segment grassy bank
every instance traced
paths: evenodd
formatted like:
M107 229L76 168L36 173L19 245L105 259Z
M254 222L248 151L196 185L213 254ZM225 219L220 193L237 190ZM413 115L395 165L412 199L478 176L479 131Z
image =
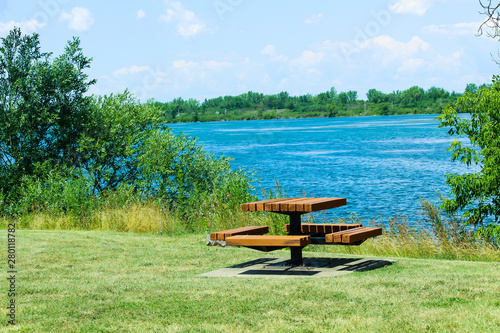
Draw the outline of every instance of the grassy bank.
M2 331L51 332L288 332L371 332L375 331L438 332L495 332L500 324L500 263L399 259L391 266L367 272L349 274L333 278L314 279L300 278L291 280L199 278L198 274L267 255L249 249L208 247L204 243L204 235L197 234L173 236L149 234L85 231L38 231L18 230L16 234L17 276L17 326L8 326L6 317L2 318ZM346 255L305 252L306 256L342 257ZM7 305L6 281L2 286L0 301L3 306ZM278 251L270 255L288 256L288 251ZM7 271L5 259L1 265L3 273ZM1 231L1 239L6 239L6 231Z
M193 233L206 235L212 232L252 225L268 226L271 234L277 235L285 233L284 225L288 223L288 216L264 212L242 212L239 207L232 208L219 204L201 204L189 212L170 210L164 206L154 203L136 203L132 202L120 207L114 206L102 207L83 217L66 214L53 214L45 212L35 212L21 215L14 219L4 217L0 219L0 229L5 229L10 222L15 222L18 229L43 230L82 230L145 233L168 236ZM443 218L437 214L437 208L427 202L427 218L423 215L418 225L409 225L405 216L383 221L360 221L355 216L340 220L328 220L321 214L315 215L305 214L303 222L330 223L361 223L366 226L379 226L383 228L383 235L359 246L347 247L336 247L316 245L309 245L307 250L320 252L331 251L347 254L434 259L481 261L500 261L500 250L497 244L478 239L466 229L462 222Z

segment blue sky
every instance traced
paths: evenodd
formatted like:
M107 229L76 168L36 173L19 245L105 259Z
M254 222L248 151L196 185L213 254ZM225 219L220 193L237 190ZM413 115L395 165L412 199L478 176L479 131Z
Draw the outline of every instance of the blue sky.
M489 83L493 74L498 74L499 67L492 59L498 52L498 42L485 36L477 37L476 32L483 19L478 0L408 0L376 1L360 0L355 2L326 0L305 1L289 0L207 0L96 1L46 0L0 0L0 36L4 37L13 26L21 27L24 33L37 32L40 36L42 50L62 54L66 42L74 36L79 36L85 55L94 58L88 74L98 80L90 93L103 94L122 92L127 88L142 100L151 99L166 102L178 97L203 99L227 95L236 95L250 91L272 94L287 90L291 95L316 94L334 87L339 91L357 90L360 99L366 99L366 93L371 87L387 93L417 85L426 89L435 86L462 93L467 83Z

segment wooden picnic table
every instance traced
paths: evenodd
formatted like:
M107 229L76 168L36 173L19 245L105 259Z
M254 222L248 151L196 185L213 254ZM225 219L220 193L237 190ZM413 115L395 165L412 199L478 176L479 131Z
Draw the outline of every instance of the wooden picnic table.
M288 234L287 236L263 236L270 231L268 227L262 226L252 226L222 231L210 234L210 240L217 242L223 242L230 246L243 246L267 252L282 248L289 247L291 252L290 265L295 266L303 265L302 249L309 244L344 245L358 245L368 238L377 236L382 233L381 228L367 228L359 224L325 224L315 223L301 224L301 215L313 212L334 208L346 205L346 198L280 198L241 204L242 210L250 212L263 211L289 215L290 223L284 227Z

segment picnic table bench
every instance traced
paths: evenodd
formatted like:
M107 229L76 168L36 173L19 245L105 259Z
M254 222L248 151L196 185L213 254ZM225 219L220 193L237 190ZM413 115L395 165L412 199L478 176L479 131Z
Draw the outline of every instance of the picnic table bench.
M347 204L345 198L280 198L241 204L242 211L265 211L289 215L290 223L284 226L289 235L266 235L269 231L268 226L251 226L210 233L211 244L223 243L228 246L242 246L267 252L289 247L291 254L290 265L295 266L301 266L303 262L302 255L302 249L309 244L338 245L359 245L369 238L378 236L382 234L382 228L364 227L360 224L337 224L301 223L301 215L312 212L339 207Z

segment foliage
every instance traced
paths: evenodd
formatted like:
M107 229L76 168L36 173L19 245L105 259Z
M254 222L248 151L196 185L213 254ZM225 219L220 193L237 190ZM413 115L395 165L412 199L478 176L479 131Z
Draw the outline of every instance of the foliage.
M455 139L449 149L453 152L452 158L468 166L475 165L480 167L480 171L476 173L458 174L447 175L447 182L450 186L454 199L443 199L443 207L447 213L455 213L465 210L464 215L468 223L482 226L480 233L492 236L500 237L500 227L499 223L500 213L500 150L500 82L496 77L491 88L484 87L475 93L467 93L457 101L457 107L463 112L470 113L470 119L460 117L457 113L456 109L450 106L445 109L440 117L441 123L440 127L449 127L449 135L467 136L470 141L470 146ZM493 221L488 220L493 217Z
M52 61L50 53L40 53L39 35L23 36L18 28L10 32L8 36L2 39L0 50L0 187L6 196L10 196L17 189L22 177L26 175L34 175L37 169L35 165L48 162L53 167L64 165L69 166L78 164L80 159L77 153L79 135L87 130L90 98L83 95L95 81L89 81L83 70L89 67L90 59L82 55L77 37L69 42L63 54Z
M206 214L227 208L233 209L243 202L254 199L249 193L251 189L250 175L244 171L231 169L230 158L206 153L196 140L181 134L177 136L159 122L158 109L150 103L141 104L126 91L126 93L94 98L92 113L93 125L81 136L78 151L84 157L82 163L77 167L65 168L52 168L48 162L36 165L36 175L24 175L20 180L18 200L2 207L17 215L23 216L39 212L49 213L58 216L62 214L72 217L75 222L69 226L86 229L91 228L97 215L105 209L144 203L158 204L170 210L174 210L185 217L185 223L197 222L186 218L205 204L204 210ZM190 227L193 231L198 227Z
M106 210L135 205L149 204L177 211L185 218L199 207L199 202L210 202L207 213L225 207L233 208L250 198L250 175L246 172L233 170L228 157L207 154L195 140L183 135L175 136L164 124L164 110L155 102L141 103L128 92L106 96L85 96L88 88L92 83L83 72L90 65L90 59L84 56L76 38L69 42L64 54L51 61L51 54L40 53L38 34L22 36L20 29L15 29L3 40L0 55L0 212L5 216L20 218L31 215L50 214L58 218L63 216L65 228L94 229L99 215ZM172 114L199 107L199 103L193 99L184 103L180 98L171 109Z
M150 133L144 142L148 149L139 158L141 170L141 179L138 183L138 189L149 196L162 199L172 203L178 204L206 197L217 191L223 191L227 196L226 201L230 201L232 205L237 204L248 198L247 194L250 189L249 175L242 171L233 171L230 164L231 159L223 156L217 157L212 153L206 153L202 146L198 145L195 139L189 138L182 134L176 136L168 129Z
M147 141L148 137L161 130L162 126L160 115L160 110L149 102L144 104L135 99L129 92L126 91L122 94L114 94L107 96L93 98L92 108L89 129L80 135L78 152L83 156L83 161L79 167L86 173L93 184L93 192L98 193L111 189L116 189L121 183L132 183L141 178L141 172L140 157L147 153L149 145Z
M229 120L247 120L285 118L331 117L410 114L421 113L439 113L449 103L454 103L460 94L455 92L451 93L442 88L432 87L427 90L417 86L415 86L403 91L394 91L390 93L384 93L375 89L370 89L367 94L367 101L360 100L357 91L338 92L333 86L330 90L315 95L307 94L299 96L290 96L287 92L271 95L267 95L250 91L237 96L228 96L206 99L201 103L192 99L185 100L178 98L166 103L155 102L157 106L161 107L165 121L170 122L212 121ZM477 85L469 84L466 89Z

